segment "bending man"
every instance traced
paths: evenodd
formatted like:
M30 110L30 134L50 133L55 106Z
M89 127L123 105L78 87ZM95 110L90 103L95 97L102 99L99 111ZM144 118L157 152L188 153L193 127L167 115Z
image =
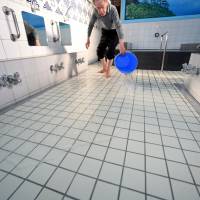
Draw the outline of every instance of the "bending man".
M90 21L88 29L88 38L86 44L86 48L88 48L90 44L90 36L93 28L96 21L99 20L102 29L102 33L101 37L100 42L97 48L97 54L98 58L101 62L102 67L101 73L105 73L107 79L110 75L110 68L112 64L116 47L119 42L119 49L121 54L125 53L125 49L122 29L117 10L115 6L111 4L109 0L93 0L93 1L95 8L91 18Z

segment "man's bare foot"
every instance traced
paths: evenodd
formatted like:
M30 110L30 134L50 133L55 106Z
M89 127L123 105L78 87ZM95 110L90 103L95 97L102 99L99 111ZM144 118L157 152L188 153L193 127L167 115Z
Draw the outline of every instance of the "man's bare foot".
M105 74L106 79L107 78L111 77L110 73L106 71Z
M99 71L97 72L99 73L104 73L106 71L103 69Z

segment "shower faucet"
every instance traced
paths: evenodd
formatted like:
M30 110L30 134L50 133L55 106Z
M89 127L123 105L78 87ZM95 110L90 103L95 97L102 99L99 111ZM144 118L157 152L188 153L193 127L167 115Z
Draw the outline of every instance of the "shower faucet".
M21 82L22 80L21 81L20 76L18 72L15 72L14 75L8 75L7 78L8 83L11 84L15 85Z
M181 71L187 73L185 74L199 75L200 73L200 67L191 65L191 64L184 63L183 65L182 63L182 67L183 67Z
M63 62L61 62L60 65L57 65L58 70L64 69Z
M7 80L7 76L6 75L2 75L1 77L0 75L0 87L4 87L9 86L9 84Z
M55 71L56 72L62 69L64 69L63 62L61 62L59 66L59 64L52 65L50 66L50 70L51 72Z
M0 77L0 87L12 87L12 85L17 85L17 84L22 82L22 79L21 81L20 76L18 72L15 72L14 75L5 75L5 74L1 76Z

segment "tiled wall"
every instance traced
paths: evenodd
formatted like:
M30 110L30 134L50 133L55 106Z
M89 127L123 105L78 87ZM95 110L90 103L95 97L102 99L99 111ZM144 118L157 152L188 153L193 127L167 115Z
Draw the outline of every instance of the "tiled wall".
M200 82L200 75L196 75L195 74L191 75L185 75L185 86L192 96L200 103L200 86L199 88ZM194 53L196 54L191 54L190 62L189 63L193 66L198 67L200 70L200 54Z
M0 109L51 86L60 82L68 78L72 75L75 75L77 71L81 72L86 69L88 63L96 62L96 48L100 34L97 28L94 29L91 37L91 46L87 52L85 48L85 43L87 35L87 28L90 17L91 16L92 8L87 0L36 0L35 2L39 9L34 12L38 15L44 16L48 40L48 46L33 47L28 45L22 17L21 15L21 11L31 12L30 0L0 0L0 8L5 5L14 9L18 20L21 36L16 42L10 41L10 34L4 13L0 9L0 28L0 43L0 75L5 74L12 74L17 71L21 76L22 82L12 88L2 87L0 89ZM169 39L168 48L175 49L179 48L181 43L185 43L200 42L200 19L192 19L190 20L167 21L157 22L139 23L123 24L125 35L125 40L133 44L132 48L145 49L159 48L160 44L160 40L154 37L154 33L157 32L162 33L169 30ZM51 20L69 23L71 27L72 46L63 46L58 42L53 42L53 35L51 27ZM55 73L50 72L50 65L60 64L63 61L65 69ZM84 57L85 62L77 65L75 60ZM11 23L12 30L14 30L14 24Z
M82 1L82 0L73 1L69 0L37 0L36 2L39 6L39 11L37 10L33 13L44 17L48 41L48 46L29 46L27 40L22 17L21 11L25 11L31 13L30 1L26 0L0 0L0 27L5 27L0 29L0 76L4 74L11 75L18 71L23 82L10 88L6 87L0 87L0 109L4 108L7 106L41 91L62 81L87 69L87 62L93 62L96 58L96 51L95 51L99 35L98 30L95 28L93 32L93 41L90 49L86 52L85 45L87 34L88 21L91 14L91 7L86 0ZM59 42L53 42L53 36L51 24L51 20L54 20L62 22L69 23L71 27L72 46L64 46ZM19 39L14 42L10 40L10 34L5 15L1 9L4 5L14 10L17 18L21 35ZM50 65L61 64L59 63L63 62L64 69L57 72L50 72ZM84 57L84 63L77 63L76 60L80 59ZM67 5L73 4L73 9L67 10ZM15 30L11 18L9 18L12 30Z
M155 38L154 34L157 32L161 34L166 33L164 32L168 31L168 49L179 49L181 44L186 43L200 43L200 19L198 18L196 19L188 19L169 21L150 22L130 23L124 23L123 26L125 34L125 40L130 43L132 43L132 45L131 45L133 49L159 49L160 47L160 38Z

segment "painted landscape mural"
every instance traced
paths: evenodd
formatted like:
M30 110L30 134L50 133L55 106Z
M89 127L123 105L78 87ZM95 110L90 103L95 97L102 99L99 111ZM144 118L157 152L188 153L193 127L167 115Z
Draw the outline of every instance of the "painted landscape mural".
M126 0L126 6L125 19L129 20L130 19L140 19L153 18L168 17L181 16L192 15L196 15L200 14L200 1L186 0Z

